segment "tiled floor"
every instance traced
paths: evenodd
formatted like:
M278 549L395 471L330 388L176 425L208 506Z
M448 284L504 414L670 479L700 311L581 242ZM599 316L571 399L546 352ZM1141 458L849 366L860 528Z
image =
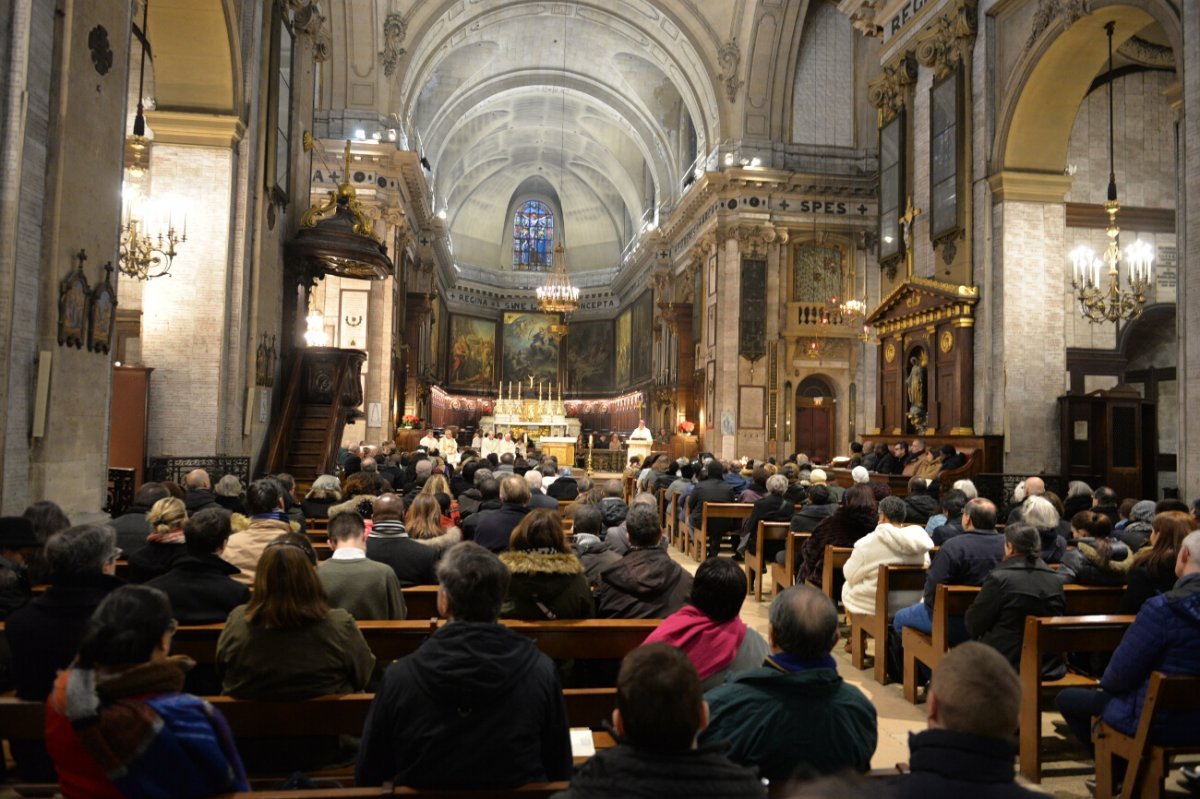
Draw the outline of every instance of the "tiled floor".
M861 689L875 705L878 716L879 739L872 763L873 768L886 768L908 760L908 734L926 728L925 704L914 706L905 701L898 684L882 686L875 682L871 669L859 670L852 666L849 654L843 651L844 638L834 650L840 673L845 680ZM1043 731L1045 748L1042 789L1065 799L1087 799L1090 795L1084 785L1084 779L1093 775L1091 760L1084 760L1084 753L1067 737L1060 717L1055 714L1044 714ZM759 604L751 595L747 597L741 616L747 625L767 636L770 582L768 575L763 601ZM1167 796L1195 796L1179 786L1177 771L1167 782ZM672 548L672 557L693 574L697 563ZM1184 763L1196 763L1197 758L1186 758Z

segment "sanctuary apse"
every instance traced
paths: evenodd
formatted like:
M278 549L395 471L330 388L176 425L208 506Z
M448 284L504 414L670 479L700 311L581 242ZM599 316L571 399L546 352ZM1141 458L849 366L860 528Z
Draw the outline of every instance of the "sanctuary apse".
M1200 306L1200 281L1189 279L1200 237L1200 126L1187 124L1200 99L1200 77L1183 67L1200 45L1200 19L1192 4L1155 0L898 0L566 3L428 0L96 0L86 3L19 1L2 8L5 81L0 188L0 392L3 396L0 510L13 514L38 498L58 501L73 517L102 516L118 483L212 461L247 476L288 465L311 405L330 409L300 481L327 467L340 439L390 440L408 417L469 432L490 415L506 381L561 385L564 416L598 437L631 430L640 418L668 437L690 424L697 448L724 458L844 454L850 442L914 436L987 445L996 474L1091 475L1110 452L1059 400L1116 388L1135 392L1140 422L1136 469L1152 475L1155 494L1200 495L1200 421L1187 402L1200 383L1200 351L1187 316ZM1121 204L1122 243L1138 237L1154 249L1155 270L1138 319L1094 324L1081 315L1068 255L1080 244L1104 252L1110 139ZM579 307L565 318L540 311L536 297L561 243ZM293 247L338 218L328 196L353 195L354 215L341 231L359 255ZM138 229L149 235L167 275L142 279L132 266ZM63 335L65 308L88 308L79 336ZM1109 73L1105 25L1113 23L1115 69ZM102 312L104 285L116 301L110 325ZM1110 87L1116 112L1111 140L1106 121ZM140 116L148 148L131 147Z

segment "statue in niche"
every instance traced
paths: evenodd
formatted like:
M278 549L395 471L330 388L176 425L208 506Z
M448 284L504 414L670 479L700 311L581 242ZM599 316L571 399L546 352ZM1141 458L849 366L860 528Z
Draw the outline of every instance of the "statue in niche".
M911 356L909 361L910 365L906 381L907 393L910 405L907 415L908 420L915 430L919 432L924 430L927 422L926 381L926 366L929 358L923 349Z

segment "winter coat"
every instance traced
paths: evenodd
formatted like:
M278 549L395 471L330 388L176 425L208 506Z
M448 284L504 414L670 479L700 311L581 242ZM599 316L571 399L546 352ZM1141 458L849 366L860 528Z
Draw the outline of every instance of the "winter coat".
M794 532L813 532L818 524L835 513L838 509L838 505L833 502L819 505L815 504L807 504L799 508L792 518L790 528Z
M692 528L699 531L701 524L703 503L708 502L730 503L734 501L736 494L735 488L728 483L719 479L708 479L698 482L693 490L689 501L690 505L689 523ZM739 523L736 519L723 520L714 520L709 531L710 538L719 534L723 535L737 529Z
M358 785L379 785L386 781L420 788L500 790L534 782L565 780L571 775L572 758L565 706L556 667L527 637L496 623L452 621L432 634L416 652L390 665L376 694L364 726L355 775Z
M209 489L197 488L199 489L190 489L186 491L184 502L188 516L194 515L197 511L213 508L221 507L217 502L214 493Z
M172 543L150 542L128 557L129 569L129 581L133 583L144 583L164 575L172 569L176 561L186 555L186 549L183 542Z
M932 540L921 527L914 525L899 526L882 522L875 530L854 543L854 549L843 569L845 580L841 591L842 603L853 614L871 614L875 612L878 581L878 570L881 565L899 564L929 566L929 551L933 545ZM914 596L909 604L917 600Z
M1132 552L1136 553L1148 544L1152 528L1151 523L1143 521L1134 521L1113 532L1112 537L1127 545Z
M750 515L742 525L742 536L749 536L748 549L753 554L756 550L756 545L758 525L759 521L772 522L790 522L795 512L795 505L785 497L769 494L755 501ZM782 542L765 542L774 545L766 555L772 559L775 552L782 548Z
M238 568L240 573L233 577L240 582L249 585L253 583L257 564L265 547L281 535L293 531L292 523L270 518L251 519L247 525L245 518L235 515L232 521L235 532L229 538L223 555L224 559Z
M1064 538L1061 524L1053 528L1043 529L1037 527L1041 543L1041 557L1046 564L1061 563L1067 549L1066 538ZM1066 532L1069 537L1070 532L1068 523Z
M498 554L508 549L512 532L529 512L530 507L505 502L498 509L479 513L473 540L477 543Z
M861 508L838 508L833 515L819 523L803 547L803 563L800 569L799 582L810 580L818 583L822 578L825 550L826 546L851 547L860 539L876 528L878 518L875 511Z
M325 619L300 628L270 629L246 621L245 614L246 606L240 606L231 613L218 640L216 651L216 671L222 682L224 694L246 699L265 700L305 699L326 694L344 694L365 690L375 664L375 659L351 615L345 610L333 608Z
M177 559L171 571L148 582L148 586L164 591L170 599L174 617L181 624L207 624L224 622L233 608L250 601L249 587L231 578L239 573L239 569L215 554L198 556L185 554Z
M544 620L590 618L595 615L592 593L581 562L573 553L548 554L512 550L501 553L500 558L511 571L511 579L507 596L502 607L502 617L540 621Z
M964 530L961 517L958 517L934 529L931 537L934 542L935 546L941 547L949 540L954 537L962 534Z
M932 561L927 576L923 597L923 602L930 612L934 609L937 585L951 585L981 586L988 575L1004 557L1004 536L992 530L971 530L946 541Z
M469 516L464 517L461 524L464 540L474 540L478 526L485 512L489 511L498 510L501 506L499 499L488 499L490 500L480 502Z
M917 492L909 494L904 500L906 507L905 523L924 526L931 516L936 514L941 510L938 501L929 494Z
M1093 502L1091 494L1080 494L1082 495L1068 496L1064 501L1064 510L1062 518L1068 522L1080 511L1092 509Z
M843 681L834 668L816 668L793 672L782 671L772 665L767 665L733 677L727 683L705 694L710 708L710 726L699 735L700 743L730 741L729 759L746 766L758 766L762 777L772 780L787 780L797 767L807 766L819 774L831 774L846 769L866 772L877 744L877 722L875 708L859 689Z
M1159 568L1152 568L1149 564L1147 556L1150 550L1136 555L1128 573L1128 581L1118 609L1118 613L1131 615L1136 614L1147 600L1154 596L1166 593L1172 590L1177 579L1175 573L1175 557L1161 562Z
M613 748L599 751L575 770L568 789L553 795L551 799L610 799L615 796L636 799L753 799L767 796L766 790L754 769L740 766L728 760L726 744L711 744L677 753L658 753L622 743Z
M1134 559L1128 547L1123 543L1113 538L1108 539L1110 547L1110 556L1107 562L1103 561L1094 538L1080 538L1075 540L1076 548L1067 551L1064 555L1058 574L1061 582L1103 586L1124 585L1127 581L1127 576Z
M1017 747L1009 741L942 729L931 729L909 734L909 773L888 780L890 795L895 799L959 799L970 796L974 799L1034 799L1047 795L1021 786L1014 781L1014 757Z
M401 532L393 535L377 535L375 531L380 523L378 521L367 539L367 555L371 560L386 564L393 569L402 588L417 585L437 585L436 568L439 552L437 548L415 540Z
M1019 671L1026 616L1061 616L1065 611L1065 596L1058 575L1039 559L1031 561L1018 556L1008 558L996 566L984 579L981 590L968 609L965 618L966 628L973 638L993 647Z
M1147 600L1115 650L1099 686L1112 697L1103 711L1103 719L1119 731L1131 735L1136 731L1152 671L1161 671L1168 674L1200 675L1200 574L1192 573L1181 578L1170 592ZM1200 725L1200 714L1174 714L1169 718L1160 720L1152 730L1152 739L1159 743L1195 743Z
M675 563L666 551L658 547L632 549L620 562L602 572L595 594L597 618L664 618L682 607L691 590L692 576Z
M572 545L577 556L583 565L589 585L594 588L598 583L602 572L615 565L621 561L622 556L613 550L606 541L593 534L577 534L572 535Z
M116 545L123 550L127 558L146 545L148 536L152 533L153 529L146 517L150 507L134 505L129 508L128 512L111 520L109 524L117 533Z
M578 494L578 483L572 476L564 475L558 478L545 489L546 494L556 500L573 500L577 498Z
M371 518L375 494L353 495L339 503L329 506L327 514L330 519L341 513L350 512L356 512L365 519ZM406 510L410 501L406 497L405 504Z
M456 500L458 504L460 515L460 519L465 522L468 517L476 513L480 508L480 504L482 500L481 493L478 488L471 487L456 496Z

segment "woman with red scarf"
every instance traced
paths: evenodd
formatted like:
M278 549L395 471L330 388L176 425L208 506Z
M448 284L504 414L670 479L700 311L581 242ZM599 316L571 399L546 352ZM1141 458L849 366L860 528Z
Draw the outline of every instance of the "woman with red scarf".
M702 563L696 571L688 604L664 620L658 628L647 637L645 644L657 642L666 643L682 650L693 663L701 680L703 690L707 691L723 683L732 675L760 667L769 652L767 643L758 632L747 627L739 615L746 594L744 573L738 563L726 558L710 558Z

